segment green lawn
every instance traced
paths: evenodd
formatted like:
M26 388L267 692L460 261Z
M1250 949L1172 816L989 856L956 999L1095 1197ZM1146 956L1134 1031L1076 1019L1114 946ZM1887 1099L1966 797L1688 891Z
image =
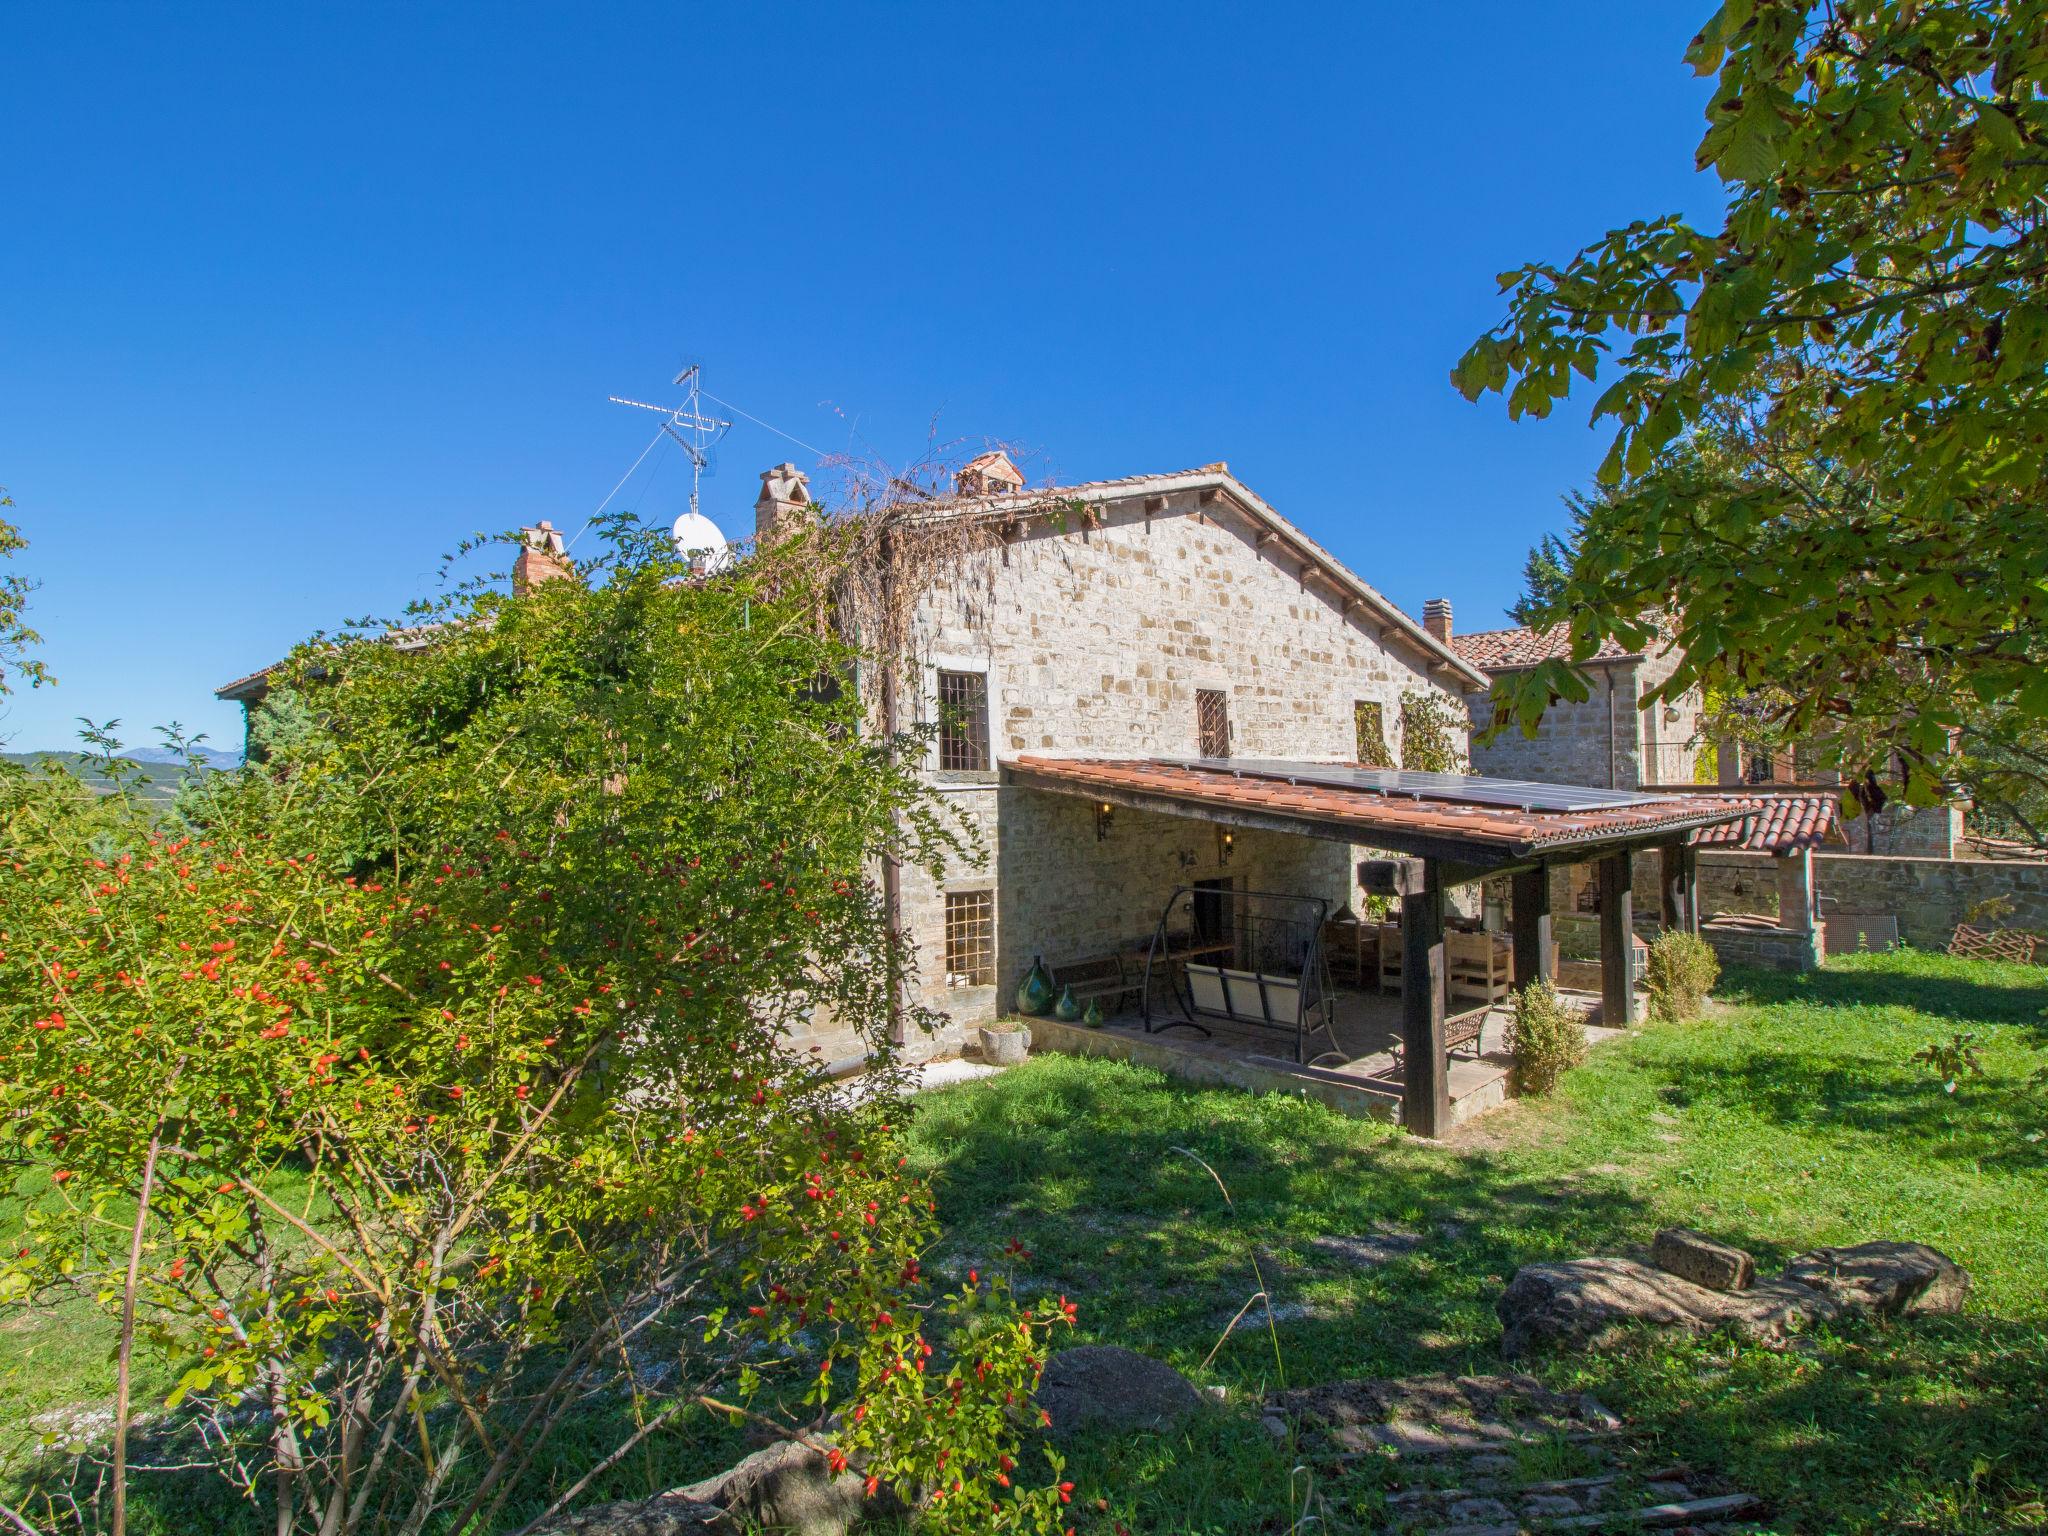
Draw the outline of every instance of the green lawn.
M936 1267L1001 1269L1013 1238L1031 1251L1016 1273L1025 1288L1079 1301L1082 1337L1151 1352L1228 1395L1227 1406L1180 1433L1087 1445L1072 1460L1082 1533L1282 1533L1311 1478L1258 1427L1256 1402L1274 1382L1500 1368L1494 1301L1518 1264L1642 1245L1664 1223L1695 1224L1748 1247L1768 1266L1809 1247L1892 1236L1936 1244L1971 1270L1976 1290L1962 1318L1856 1327L1784 1353L1712 1340L1549 1362L1538 1368L1559 1385L1586 1385L1643 1432L1643 1454L1706 1468L1770 1500L1772 1531L2004 1531L2048 1526L2048 1086L2027 1083L2048 1061L2048 972L1915 955L1849 958L1815 977L1732 976L1716 1017L1606 1046L1549 1101L1516 1105L1477 1122L1456 1145L1432 1145L1291 1100L1182 1088L1153 1072L1059 1057L926 1097L911 1131L913 1158L938 1175L948 1231ZM112 1396L107 1330L90 1312L0 1317L0 1421L17 1435L37 1414L89 1412ZM608 1480L615 1497L653 1491L731 1460L738 1440L699 1419ZM203 1476L145 1484L137 1531L254 1529L247 1511ZM1314 1470L1328 1531L1373 1530L1386 1470L1362 1463L1338 1478ZM1957 1030L1975 1034L1985 1074L1950 1094L1912 1052ZM1314 1238L1413 1233L1413 1249L1367 1268L1317 1249ZM1264 1275L1281 1320L1269 1331L1259 1310L1222 1338Z
M1458 1146L1434 1146L1289 1100L1181 1088L1148 1070L1058 1057L931 1097L913 1130L920 1159L941 1176L951 1262L992 1267L1013 1237L1033 1253L1019 1278L1080 1301L1083 1337L1154 1353L1246 1406L1274 1382L1499 1368L1494 1301L1518 1264L1644 1245L1660 1224L1695 1224L1748 1247L1768 1266L1810 1247L1888 1237L1931 1242L1971 1270L1976 1291L1963 1318L1855 1328L1787 1354L1708 1341L1547 1364L1554 1382L1584 1384L1643 1428L1656 1455L1712 1469L1773 1502L1775 1529L1809 1531L2000 1531L2048 1524L2040 1503L2048 1475L2048 1088L2026 1082L2048 1059L2048 979L2041 970L1904 955L1852 957L1813 977L1733 976L1722 987L1731 1006L1699 1024L1657 1027L1603 1049L1550 1102L1525 1102L1478 1122ZM1134 1531L1268 1532L1287 1503L1288 1462L1241 1409L1174 1440L1142 1436L1084 1454L1079 1474ZM1912 1052L1959 1029L1976 1035L1985 1075L1949 1094ZM1422 1236L1409 1254L1363 1269L1314 1249L1312 1238L1390 1229ZM1337 1511L1370 1530L1382 1473L1371 1468L1325 1490ZM1242 1325L1204 1365L1233 1313L1257 1290L1262 1272L1281 1312L1277 1329Z

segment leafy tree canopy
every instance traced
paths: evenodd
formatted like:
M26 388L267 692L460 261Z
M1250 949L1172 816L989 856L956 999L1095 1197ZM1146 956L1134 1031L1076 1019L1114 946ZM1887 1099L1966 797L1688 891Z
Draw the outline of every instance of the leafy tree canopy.
M1523 569L1524 591L1522 596L1508 611L1509 617L1520 625L1535 625L1546 615L1562 596L1568 577L1571 555L1570 546L1556 535L1547 533L1528 552Z
M0 697L12 691L10 676L25 680L33 687L52 681L42 663L25 653L41 641L38 633L28 626L23 613L36 583L25 577L11 573L0 576ZM9 559L28 544L14 524L0 517L0 559ZM4 489L0 489L0 508L15 505Z
M1730 0L1708 20L1687 53L1699 74L1719 74L1697 160L1727 184L1726 216L1715 231L1666 215L1616 229L1562 265L1537 262L1502 275L1508 316L1469 349L1452 376L1468 398L1502 390L1511 416L1546 415L1582 379L1608 376L1592 415L1615 430L1566 581L1541 612L1569 626L1581 660L1609 636L1640 646L1663 624L1686 658L1652 703L1700 684L1734 698L1769 691L1787 733L1834 735L1849 760L1878 765L1895 748L1922 769L1908 789L1930 793L1971 713L2002 699L2027 720L2048 718L2041 634L2048 604L2048 202L2048 0ZM1585 695L1570 662L1552 662L1503 684L1504 710L1531 728L1550 699Z

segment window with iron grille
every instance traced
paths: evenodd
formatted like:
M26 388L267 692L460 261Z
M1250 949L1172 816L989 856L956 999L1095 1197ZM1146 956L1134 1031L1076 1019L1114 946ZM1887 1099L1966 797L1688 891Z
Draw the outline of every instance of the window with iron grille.
M1393 766L1392 754L1386 742L1383 705L1374 701L1355 701L1354 714L1356 741L1356 761L1367 766L1389 768Z
M1199 689L1196 694L1199 754L1203 758L1227 758L1230 754L1230 735L1226 694L1220 690Z
M982 673L943 671L938 673L939 735L939 766L942 771L981 772L989 769L989 738L986 675Z
M984 891L950 892L945 895L944 924L944 952L947 985L955 987L992 985L995 979L994 924L994 892Z

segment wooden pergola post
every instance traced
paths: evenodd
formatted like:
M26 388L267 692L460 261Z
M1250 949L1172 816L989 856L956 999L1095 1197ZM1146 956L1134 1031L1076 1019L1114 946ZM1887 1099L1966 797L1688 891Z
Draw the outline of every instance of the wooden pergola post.
M1513 981L1517 987L1539 979L1555 980L1551 901L1548 868L1539 864L1534 868L1515 871L1511 878L1511 926L1513 949Z
M1597 861L1600 909L1599 923L1602 982L1602 1024L1608 1028L1626 1027L1634 1021L1630 960L1633 937L1631 855L1626 851L1605 856Z
M1435 1139L1449 1127L1448 1065L1445 1038L1444 890L1440 860L1404 861L1401 895L1404 956L1402 979L1403 1055L1402 1124L1415 1134Z
M1691 931L1692 925L1688 919L1688 885L1686 875L1686 847L1682 842L1662 844L1659 851L1660 919L1663 931Z

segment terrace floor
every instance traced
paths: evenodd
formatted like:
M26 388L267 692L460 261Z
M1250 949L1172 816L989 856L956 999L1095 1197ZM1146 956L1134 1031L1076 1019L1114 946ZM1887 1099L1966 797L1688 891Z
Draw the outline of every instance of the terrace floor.
M1401 1038L1400 999L1397 993L1337 988L1333 1024L1334 1054L1330 1036L1318 1032L1307 1043L1311 1065L1296 1064L1293 1032L1203 1019L1208 1035L1156 1015L1150 1034L1135 1009L1118 1012L1099 1029L1049 1018L1031 1019L1034 1050L1127 1060L1154 1067L1187 1081L1303 1096L1359 1118L1398 1120L1403 1079L1396 1048ZM1498 1004L1487 1012L1478 1044L1451 1052L1448 1080L1453 1125L1507 1101L1512 1060L1505 1050L1506 1011ZM1588 1043L1597 1045L1626 1031L1599 1025L1599 998L1585 993L1564 992L1587 1020ZM1454 1002L1454 1012L1480 1005Z

